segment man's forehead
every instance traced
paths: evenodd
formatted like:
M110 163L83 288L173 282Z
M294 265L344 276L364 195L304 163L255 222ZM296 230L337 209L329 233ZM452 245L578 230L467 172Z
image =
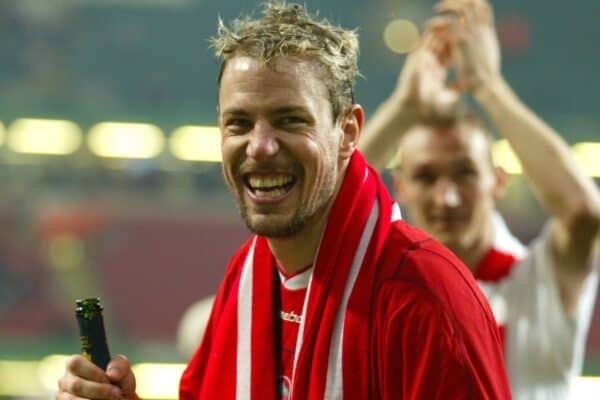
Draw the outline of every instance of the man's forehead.
M224 71L241 72L257 72L261 70L265 70L280 74L298 74L315 73L319 68L316 62L310 58L291 55L282 55L274 57L268 60L264 60L259 57L255 57L251 55L236 55L225 61Z
M398 157L404 160L411 159L439 158L441 156L450 158L454 156L464 158L464 156L475 157L487 156L490 144L486 133L479 127L469 124L462 124L451 126L442 126L436 127L428 125L416 125L410 128L403 136Z
M269 64L265 64L263 60L247 56L236 56L228 60L224 71L219 89L219 112L221 113L244 109L248 112L259 109L263 111L282 108L313 109L324 106L316 104L325 101L329 102L328 91L320 76L315 73L312 64L308 60L292 57L281 57L272 60Z
M249 57L243 57L235 57L227 61L227 64L225 68L236 70L243 72L248 72L255 63L253 62L254 60Z
M403 136L402 142L403 146L420 146L424 147L441 146L474 146L478 148L485 147L489 145L488 135L481 127L467 123L460 123L460 124L445 126L444 125L436 126L421 124L415 125L408 129Z

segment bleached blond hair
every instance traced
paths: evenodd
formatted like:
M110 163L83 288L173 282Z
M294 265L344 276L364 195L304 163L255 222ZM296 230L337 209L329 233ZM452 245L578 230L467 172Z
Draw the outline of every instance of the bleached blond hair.
M211 45L214 49L216 57L222 61L218 79L219 85L227 60L237 56L247 56L262 60L266 65L279 57L297 57L311 61L324 73L322 78L328 92L334 118L346 111L354 104L353 89L356 78L359 74L358 65L358 55L359 51L358 36L355 30L348 30L332 24L325 19L319 20L309 14L305 6L278 1L271 1L264 4L262 17L254 20L248 16L234 20L230 29L219 19L218 35L211 39Z

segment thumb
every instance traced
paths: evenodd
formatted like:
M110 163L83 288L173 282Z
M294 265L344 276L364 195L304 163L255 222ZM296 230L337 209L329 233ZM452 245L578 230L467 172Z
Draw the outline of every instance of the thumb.
M136 381L128 359L123 355L116 355L111 360L107 368L107 376L111 381L122 389L124 399L125 398L135 398Z

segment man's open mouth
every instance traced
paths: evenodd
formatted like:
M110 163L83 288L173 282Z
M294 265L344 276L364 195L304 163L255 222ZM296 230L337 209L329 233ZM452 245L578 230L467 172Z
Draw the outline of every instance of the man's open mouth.
M244 176L244 180L247 186L253 194L259 197L267 197L276 198L285 195L293 186L297 179L293 175L285 174L256 174L250 173Z

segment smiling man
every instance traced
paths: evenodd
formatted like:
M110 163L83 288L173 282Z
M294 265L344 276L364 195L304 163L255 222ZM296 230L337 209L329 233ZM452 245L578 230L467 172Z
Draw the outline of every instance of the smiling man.
M219 96L219 123L222 133L223 168L225 177L236 198L243 218L250 230L285 245L290 238L309 228L305 243L307 251L287 251L284 246L281 257L297 254L303 258L293 264L291 272L310 264L324 226L329 206L340 183L341 170L351 155L363 118L361 108L352 104L346 105L348 115L342 126L333 118L327 88L321 83L324 72L318 73L314 61L297 57L284 58L271 62L266 69L264 60L246 56L237 56L227 61L221 78ZM339 148L339 156L330 150Z
M363 123L363 109L353 101L352 88L357 72L358 43L355 33L312 18L300 5L268 3L260 20L238 20L231 30L220 24L220 34L212 43L223 62L219 79L219 124L222 135L223 173L247 225L254 234L233 256L214 302L213 311L201 343L180 381L180 399L294 400L349 399L509 399L510 395L502 358L499 334L487 302L464 265L442 245L401 221L399 207L393 202L377 174L355 148ZM80 356L72 357L59 384L58 399L87 398L137 398L133 373L124 357L114 357L105 373Z

